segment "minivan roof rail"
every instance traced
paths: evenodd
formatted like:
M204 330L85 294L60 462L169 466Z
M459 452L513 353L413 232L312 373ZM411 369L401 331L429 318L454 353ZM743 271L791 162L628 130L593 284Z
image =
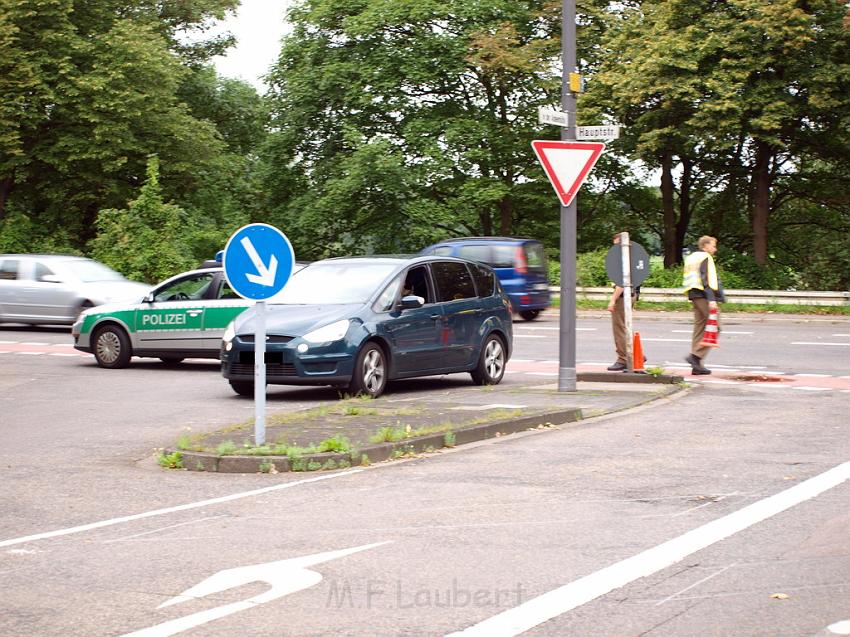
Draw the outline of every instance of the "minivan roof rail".
M512 237L496 236L472 236L468 237L450 238L436 243L445 243L458 242L472 240L490 240L495 241L518 240L535 240L528 237L520 237L516 236Z

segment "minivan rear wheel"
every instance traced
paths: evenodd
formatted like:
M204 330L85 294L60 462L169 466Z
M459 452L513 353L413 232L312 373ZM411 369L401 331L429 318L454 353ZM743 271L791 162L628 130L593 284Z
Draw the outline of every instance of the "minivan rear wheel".
M523 310L519 312L519 313L522 318L527 321L531 321L537 318L540 314L540 310Z

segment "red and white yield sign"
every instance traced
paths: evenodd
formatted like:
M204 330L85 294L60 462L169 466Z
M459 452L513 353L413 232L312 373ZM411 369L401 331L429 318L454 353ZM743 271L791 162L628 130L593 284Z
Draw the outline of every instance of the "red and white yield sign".
M568 206L572 201L605 148L605 144L598 142L534 140L531 145L538 159L542 165L563 206Z

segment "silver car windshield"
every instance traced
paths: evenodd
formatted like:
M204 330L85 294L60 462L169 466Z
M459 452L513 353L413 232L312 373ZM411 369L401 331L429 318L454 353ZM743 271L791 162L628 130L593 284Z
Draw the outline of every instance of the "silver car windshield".
M364 303L376 292L378 287L398 266L394 263L349 262L338 262L316 263L301 270L289 280L283 290L269 301L270 303L307 305L328 304L343 304Z
M102 281L121 281L125 280L123 276L117 272L100 263L90 260L71 260L63 262L64 267L68 269L78 280L87 283Z

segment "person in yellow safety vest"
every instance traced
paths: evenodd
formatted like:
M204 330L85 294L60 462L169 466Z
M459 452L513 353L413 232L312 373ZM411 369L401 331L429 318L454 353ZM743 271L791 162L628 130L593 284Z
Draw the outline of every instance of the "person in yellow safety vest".
M716 310L719 302L725 302L725 296L717 272L713 257L717 250L717 238L709 236L701 236L698 241L699 251L690 254L686 257L684 265L683 282L684 290L692 304L694 313L694 320L691 352L685 359L692 367L692 375L706 375L712 373L702 363L711 348L702 345L706 326L710 310Z

